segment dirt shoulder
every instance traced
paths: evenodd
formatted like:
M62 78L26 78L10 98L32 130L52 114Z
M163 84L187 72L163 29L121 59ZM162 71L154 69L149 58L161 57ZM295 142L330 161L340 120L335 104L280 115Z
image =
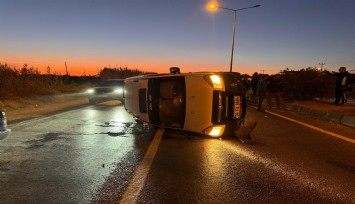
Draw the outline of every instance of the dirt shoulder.
M18 100L14 101L8 100L0 102L0 109L6 113L7 120L9 123L30 118L34 118L50 113L78 106L84 105L88 103L86 96L82 94L63 94L65 95L47 96L34 99Z

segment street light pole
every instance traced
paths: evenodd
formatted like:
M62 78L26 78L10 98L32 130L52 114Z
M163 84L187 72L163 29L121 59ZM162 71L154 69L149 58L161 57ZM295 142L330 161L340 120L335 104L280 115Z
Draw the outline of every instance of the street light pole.
M236 10L234 10L234 18L233 27L232 42L231 55L230 68L230 72L232 72L233 64L234 48L235 41L235 37L236 21Z
M231 53L230 68L230 72L232 72L233 66L234 48L235 42L235 38L236 20L236 15L237 11L253 8L259 7L262 5L256 5L239 9L232 9L224 7L219 6L215 3L211 3L207 6L211 9L215 9L218 8L226 10L229 10L234 12L233 28L232 37L232 44Z

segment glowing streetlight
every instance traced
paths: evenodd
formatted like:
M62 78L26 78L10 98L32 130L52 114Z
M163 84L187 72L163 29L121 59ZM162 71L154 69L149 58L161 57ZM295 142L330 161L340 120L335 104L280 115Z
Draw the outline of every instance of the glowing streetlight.
M217 9L218 8L218 4L215 2L210 2L209 4L208 2L207 8L212 11Z
M262 5L256 5L249 7L242 8L238 9L232 9L219 6L216 2L210 2L207 6L208 9L212 11L214 11L218 9L218 8L220 9L229 10L234 12L233 30L232 39L231 57L230 66L230 72L232 72L233 64L234 45L235 34L236 20L236 15L237 11L260 7Z

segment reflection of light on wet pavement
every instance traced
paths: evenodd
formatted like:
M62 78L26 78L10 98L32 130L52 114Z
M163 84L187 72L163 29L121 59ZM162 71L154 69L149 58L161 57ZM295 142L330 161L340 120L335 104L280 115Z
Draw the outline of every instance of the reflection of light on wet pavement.
M7 190L14 193L13 197L19 197L13 201L10 197L2 198L6 204L8 200L16 203L21 203L19 199L25 200L30 203L36 203L39 199L45 203L90 203L90 196L106 182L107 177L122 166L118 165L124 164L126 168L121 171L128 174L135 165L139 157L141 148L150 141L145 141L137 145L137 139L133 130L135 123L132 117L125 111L123 106L110 106L106 105L86 106L80 108L12 124L13 134L0 142L0 163L2 170L7 170L0 177L0 183L7 182L7 179L11 179L11 184ZM43 188L54 182L54 187ZM128 136L120 136L121 132Z
M264 157L266 156L256 154L246 147L230 141L221 141L219 142L215 142L211 145L212 151L207 154L214 153L213 149L225 149L235 153L236 155L241 156L251 161L256 163L261 164L266 168L275 172L291 180L301 186L305 189L309 189L313 192L317 192L320 196L325 197L332 198L336 200L341 202L348 203L350 199L347 194L344 194L344 190L342 186L338 186L331 182L320 177L317 178L313 176L308 174L302 169L297 169L279 161L275 159L271 159ZM213 159L216 155L212 155L210 161L211 161L210 165L217 165L216 168L213 168L213 173L223 172L223 167L221 168L217 161L219 160Z
M219 143L219 141L215 140L208 140L206 144L203 154L205 155L203 163L204 167L203 168L203 179L200 187L202 192L209 192L202 195L211 203L216 203L220 202L220 195L225 195L224 191L228 188L228 184L226 181L228 174L228 168L225 167L228 163L228 159L224 157L224 152Z
M122 101L113 100L111 101L107 101L99 103L97 104L100 105L113 106L117 106L123 103L120 102Z
M134 133L133 129L135 123L132 116L125 111L123 106L117 106L118 101L110 102L106 102L95 106L90 108L83 111L80 117L82 119L80 124L76 125L80 127L78 134L87 135L95 135L97 136L102 135L106 135L114 137L121 136L123 137L131 135Z
M206 146L206 168L208 172L208 175L210 175L215 179L220 180L220 182L223 182L223 175L225 175L225 168L223 168L223 164L226 162L224 157L222 157L223 153L220 151L221 149L219 142L215 140L210 140L212 141L208 141L208 143Z
M86 110L84 116L83 114L83 118L95 118L98 114L97 110L88 109L90 110Z
M129 115L128 117L126 112L122 110L123 111L119 111L115 112L114 117L115 118L113 118L115 122L124 122L128 120L129 122L130 118L132 121L132 116Z

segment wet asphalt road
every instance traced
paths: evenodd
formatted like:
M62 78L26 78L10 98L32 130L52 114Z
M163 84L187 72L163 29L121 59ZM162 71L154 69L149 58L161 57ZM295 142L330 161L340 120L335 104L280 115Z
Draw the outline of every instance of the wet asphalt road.
M147 177L137 199L138 203L355 203L355 145L265 113L256 112L253 108L248 108L247 121L256 121L257 125L251 134L254 145L243 144L235 139L223 140L211 139L189 133L165 130L152 164L147 173ZM124 107L109 103L88 106L45 117L24 121L9 125L13 134L0 142L0 203L119 203L128 187L135 172L142 160L156 132L154 128L145 129L140 125L136 124L130 115L124 111ZM354 130L350 129L346 133L353 134Z

